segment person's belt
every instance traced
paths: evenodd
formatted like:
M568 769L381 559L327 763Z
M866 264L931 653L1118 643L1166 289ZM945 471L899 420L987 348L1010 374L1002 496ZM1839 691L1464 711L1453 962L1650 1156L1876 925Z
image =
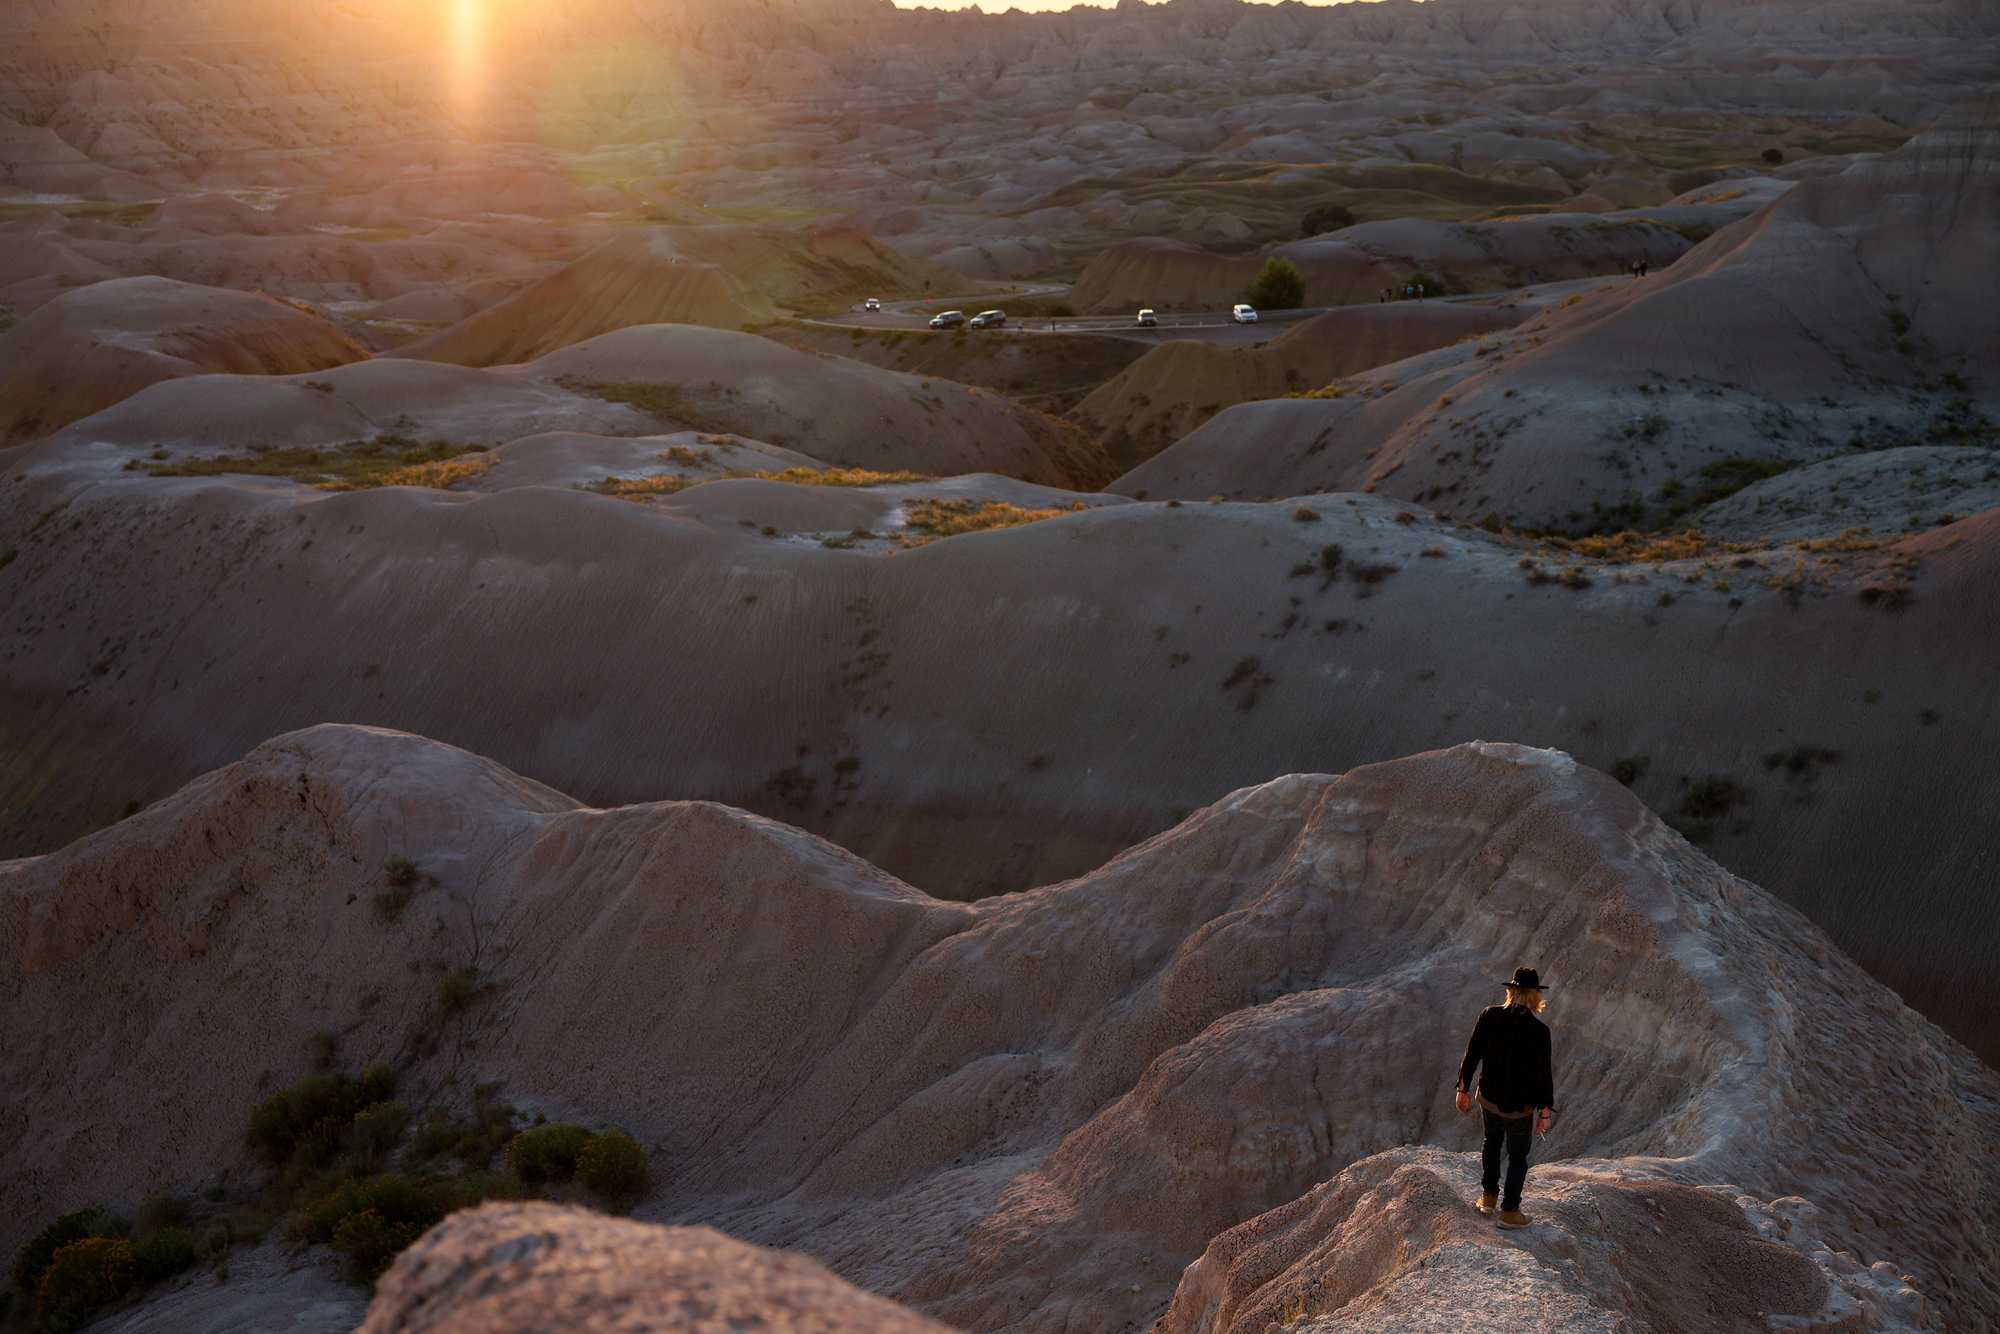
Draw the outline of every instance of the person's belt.
M1482 1095L1478 1095L1476 1100L1483 1109L1507 1120L1519 1119L1533 1116L1535 1108L1529 1108L1516 1112L1504 1111Z

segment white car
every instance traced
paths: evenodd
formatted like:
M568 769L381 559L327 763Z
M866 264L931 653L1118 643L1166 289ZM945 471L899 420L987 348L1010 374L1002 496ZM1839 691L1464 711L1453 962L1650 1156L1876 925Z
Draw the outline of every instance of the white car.
M1137 327L1156 327L1158 322L1156 312L1150 308L1139 310L1137 317Z
M882 307L880 299L870 298L863 303L864 312L875 313L880 311Z
M1259 318L1257 311L1250 305L1239 303L1233 306L1231 316L1232 321L1241 324L1257 323Z

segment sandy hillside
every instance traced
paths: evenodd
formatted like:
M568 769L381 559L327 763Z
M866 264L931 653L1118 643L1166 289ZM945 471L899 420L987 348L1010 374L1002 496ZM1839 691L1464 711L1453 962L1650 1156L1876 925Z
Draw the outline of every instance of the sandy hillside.
M368 353L327 321L267 296L197 287L154 277L100 282L57 298L0 336L0 446L45 436L161 380L206 374L287 375L318 371L365 359Z
M663 233L637 233L608 241L566 267L429 338L397 348L398 356L472 366L519 364L598 335L637 325L698 324L734 330L772 318L774 309L751 295L726 271L714 265L693 262L677 252Z
M336 450L389 439L490 445L547 431L640 436L678 427L734 434L793 449L811 441L811 456L825 463L936 474L991 471L1052 485L1100 484L1111 468L1076 428L987 392L788 348L753 335L692 326L643 326L600 336L523 365L488 371L387 356L307 377L208 377L160 384L66 429L50 441L61 452L134 451L149 466L241 455L269 447Z
M1103 443L1115 461L1129 470L1209 420L1226 406L1317 389L1331 381L1516 325L1525 316L1517 310L1427 302L1350 306L1316 316L1260 346L1230 349L1192 341L1163 343L1080 402L1070 415Z
M1729 540L1797 539L1855 528L1884 533L1924 531L1970 516L2000 509L2000 451L1952 446L1911 446L1844 456L1790 470L1753 484L1690 515L1690 523L1704 531Z
M34 274L0 286L0 299L24 314L61 295L78 277L157 276L199 286L270 292L316 303L387 300L425 286L473 284L499 278L516 284L542 275L550 266L550 256L504 243L482 231L457 236L441 229L411 237L394 228L374 235L314 231L284 235L210 235L190 233L157 240L126 226L98 235L76 235L78 224L70 223L62 234L45 242L52 252L32 265Z
M1115 337L1039 332L1031 336L1003 336L835 327L804 321L785 321L759 330L764 336L802 350L832 354L907 373L925 375L990 389L1044 412L1062 413L1068 410L1149 352L1147 343ZM994 298L1002 308L1009 302Z
M1484 344L1457 346L1358 376L1338 398L1246 405L1226 413L1120 480L1116 489L1159 496L1284 495L1327 489L1381 491L1475 518L1491 512L1522 527L1570 529L1653 525L1676 516L1744 470L1789 468L1855 451L1942 443L1995 448L2000 402L2000 316L1964 276L1983 267L2000 214L2000 117L1988 105L1888 156L1801 185L1760 214L1716 235L1664 273L1579 299Z
M1661 269L1693 247L1689 234L1704 235L1753 211L1748 192L1725 203L1677 212L1671 225L1643 211L1597 215L1554 213L1475 223L1449 223L1410 218L1364 223L1337 232L1240 255L1213 254L1182 242L1134 241L1111 247L1087 266L1075 284L1074 300L1080 310L1107 312L1149 307L1218 310L1241 298L1270 257L1294 262L1306 282L1306 306L1339 305L1374 301L1386 287L1399 289L1420 274L1445 291L1484 291L1623 272L1642 259Z
M7 1246L55 1210L250 1175L236 1110L309 1069L312 1033L335 1027L343 1060L395 1060L409 1103L451 1102L445 1076L489 1082L520 1105L628 1128L647 1149L661 1183L640 1214L804 1251L849 1281L958 1327L1041 1331L1150 1322L1181 1289L1170 1328L1262 1329L1229 1229L1249 1222L1289 1241L1260 1265L1386 1315L1454 1310L1510 1267L1509 1313L1724 1329L1757 1328L1756 1311L1920 1329L1996 1319L1995 1075L1863 973L1796 913L1700 856L1615 782L1554 752L1480 743L1329 776L1286 777L1240 791L1078 881L973 905L940 903L804 832L718 805L672 803L594 810L465 752L399 733L324 726L277 739L120 824L47 857L0 864L5 1117L26 1129L0 1152ZM1527 1237L1498 1237L1471 1214L1473 1126L1450 1112L1449 1070L1507 961L1533 958L1547 968L1564 1113L1526 1199L1548 1221ZM521 1224L491 1213L463 1221L406 1258L373 1312L475 1299L465 1283L556 1301L555 1275L646 1264L669 1285L678 1248L552 1223L553 1245L631 1259L552 1266L540 1285L467 1268L467 1230L512 1237ZM432 878L393 922L371 906L388 857L409 856ZM471 967L479 988L451 1015L437 1010L437 976ZM1674 1283L1617 1276L1617 1248L1673 1268ZM527 1261L546 1241L483 1249L505 1267ZM1228 1299L1243 1319L1184 1320ZM1897 1099L1857 1101L1850 1090L1892 1086Z
M925 280L951 282L947 272L894 254L860 233L831 228L791 232L780 229L660 227L614 237L547 278L429 338L397 349L400 356L484 367L523 362L595 336L631 326L672 323L735 329L771 322L782 308L837 308L869 296L891 297L920 291Z
M1917 1006L1989 1053L2000 999L1985 963L1995 938L1965 913L1987 882L1986 785L1997 780L1989 674L2000 516L1969 519L1881 550L1729 550L1620 567L1438 524L1377 498L1327 497L1268 505L1116 504L905 550L882 541L829 550L825 540L909 506L776 482L721 482L641 505L537 484L478 496L395 488L340 496L276 480L150 476L150 447L85 443L75 429L18 457L0 501L5 586L6 848L43 852L271 735L333 718L397 726L496 754L521 771L606 804L668 796L717 798L806 825L943 896L984 894L1076 874L1261 773L1341 768L1483 735L1520 735L1628 773L1643 799L1705 839L1719 860L1789 899ZM1067 511L1074 498L1032 492L1012 504ZM1885 923L1877 905L1892 884L1903 910ZM410 366L376 360L328 376ZM634 421L597 434L655 435Z

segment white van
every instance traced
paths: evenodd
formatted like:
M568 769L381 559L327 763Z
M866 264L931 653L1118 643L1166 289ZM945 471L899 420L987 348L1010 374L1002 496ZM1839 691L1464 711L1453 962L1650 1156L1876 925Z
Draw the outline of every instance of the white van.
M1258 323L1258 312L1248 304L1238 303L1232 307L1231 318L1234 322L1242 324Z
M1157 327L1157 316L1155 311L1150 308L1138 310L1137 317L1137 327Z

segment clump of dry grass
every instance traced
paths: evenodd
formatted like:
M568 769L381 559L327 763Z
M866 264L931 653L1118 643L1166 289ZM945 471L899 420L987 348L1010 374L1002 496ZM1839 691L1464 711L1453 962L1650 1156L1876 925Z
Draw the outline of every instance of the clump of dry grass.
M793 467L777 471L731 472L730 477L777 481L797 485L855 488L934 481L934 477L905 470L885 472L849 467L818 468Z
M712 477L694 477L672 474L634 478L608 477L587 485L584 489L619 498L642 501L670 495L714 481L754 479L806 486L857 488L934 481L933 477L908 471L883 472L847 467L817 469L800 466L774 471L728 471ZM672 456L677 452L692 453L683 447L674 447L659 456L664 460L679 463L686 461ZM697 467L706 462L698 459Z
M607 477L588 484L583 488L594 493L634 501L643 501L675 494L714 479L696 478L672 473L634 478Z
M717 435L731 434L726 423L718 421L701 408L677 385L658 383L602 381L576 376L561 376L555 383L571 392L630 407L664 421L683 423L701 433Z
M486 445L461 445L439 440L423 444L393 435L371 440L321 448L253 447L248 453L150 463L146 469L152 476L214 476L237 475L276 477L311 484L322 490L344 492L391 486L407 486L443 489L485 473L493 464Z
M383 476L377 486L404 486L448 489L456 484L483 476L493 465L491 454L475 453L444 460L426 462L398 468ZM336 490L358 489L352 485L343 483L321 483L321 489Z
M939 539L983 531L1017 527L1085 510L1086 506L1080 501L1067 508L1029 509L1003 502L981 502L976 500L932 498L913 502L909 507L907 521L908 530L897 539L904 547L917 547Z
M1544 544L1569 553L1610 564L1653 563L1704 558L1724 554L1736 554L1769 549L1754 543L1724 541L1692 529L1679 532L1648 534L1628 530L1615 534L1574 538L1547 536L1540 539Z

